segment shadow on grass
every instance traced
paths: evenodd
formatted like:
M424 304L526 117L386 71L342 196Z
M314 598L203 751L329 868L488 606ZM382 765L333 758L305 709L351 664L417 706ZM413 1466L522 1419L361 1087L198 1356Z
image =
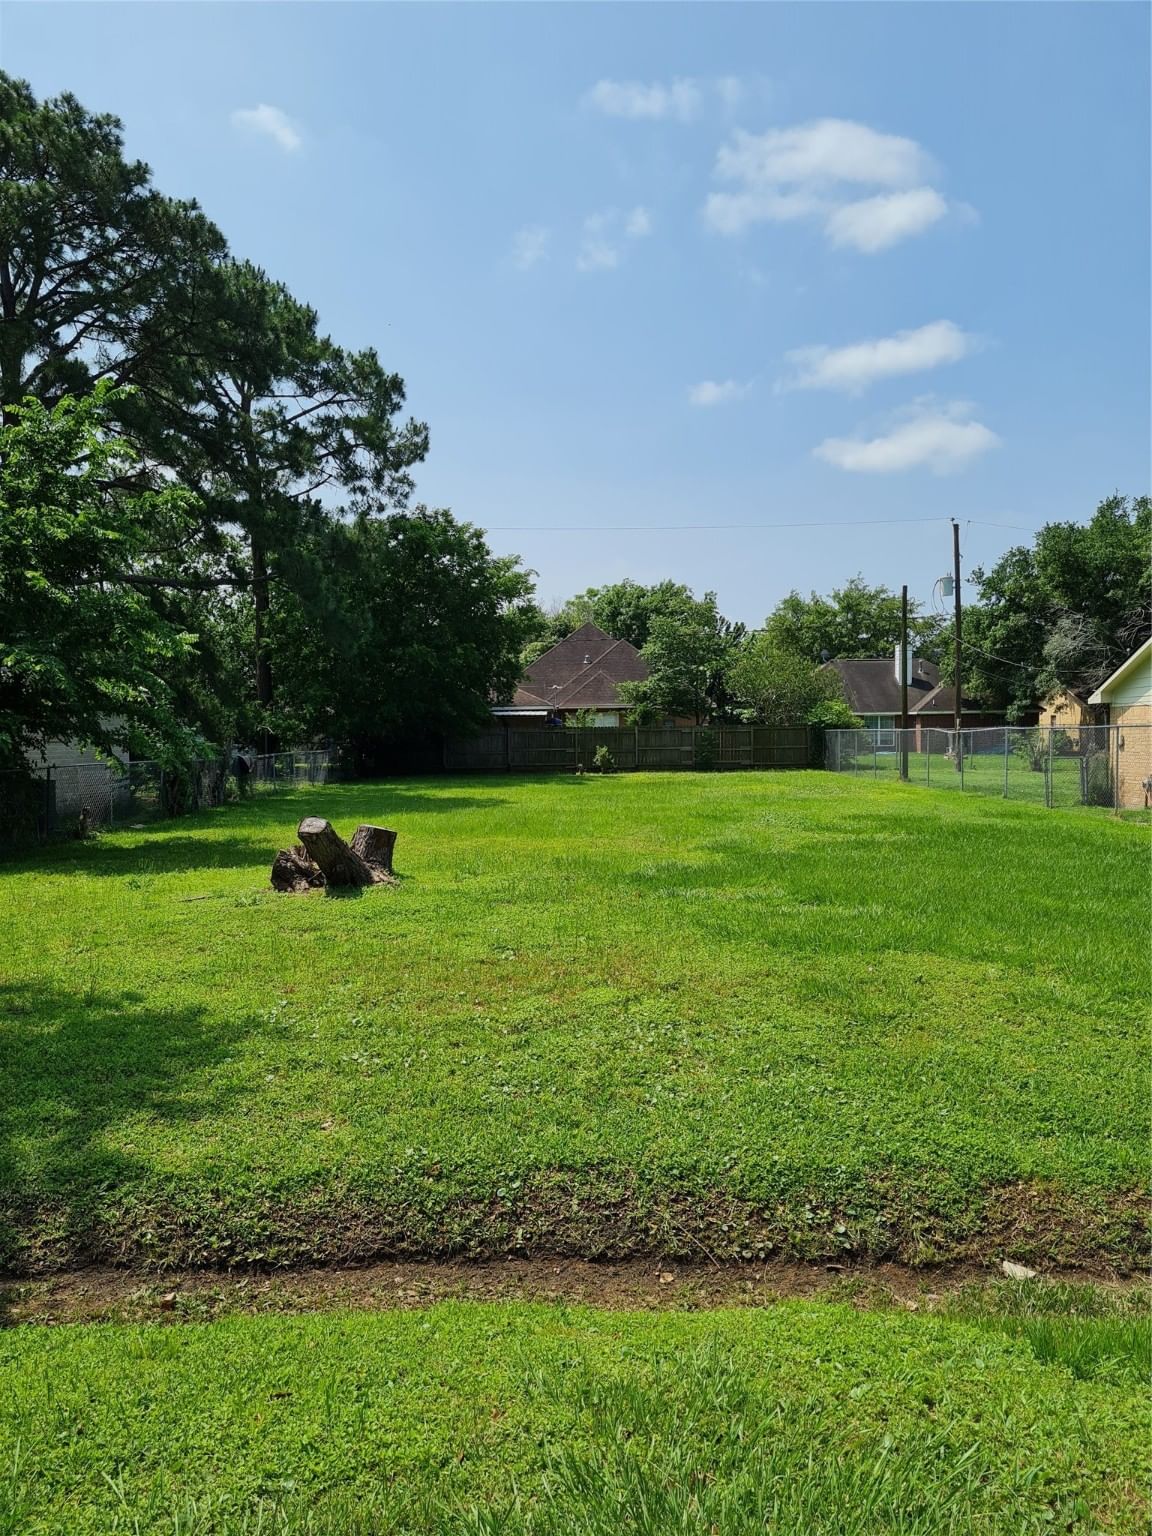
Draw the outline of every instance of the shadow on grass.
M84 989L72 993L48 985L0 984L0 1052L5 1086L0 1111L0 1274L51 1259L52 1251L85 1252L99 1212L119 1203L148 1175L147 1164L132 1151L133 1126L146 1138L155 1124L194 1123L232 1102L238 1091L211 1082L212 1069L228 1059L247 1026L207 1021L201 1007L157 1008L138 994Z
M296 842L296 826L304 816L320 813L347 839L364 822L393 826L404 837L404 815L493 809L509 803L483 779L445 779L296 787L172 820L158 820L139 825L121 825L85 842L62 841L0 852L0 872L16 874L40 871L116 877L239 868L269 871L277 850ZM132 835L132 843L118 841L126 831Z

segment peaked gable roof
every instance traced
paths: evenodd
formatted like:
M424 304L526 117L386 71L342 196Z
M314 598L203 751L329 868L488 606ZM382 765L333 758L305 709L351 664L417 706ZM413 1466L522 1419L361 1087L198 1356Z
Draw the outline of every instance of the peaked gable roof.
M608 708L621 706L616 684L627 681L642 681L648 677L649 670L638 650L627 641L616 639L592 623L587 623L546 651L526 669L521 689L557 708Z
M894 656L876 658L839 658L824 664L839 676L847 703L854 712L862 715L873 714L900 715L902 700L901 686L896 676ZM939 685L939 669L935 664L919 658L913 658L908 681L909 711L913 711Z
M1111 697L1116 687L1130 674L1135 672L1143 665L1146 669L1152 660L1152 638L1146 641L1101 684L1089 697L1088 702L1093 704L1107 702Z

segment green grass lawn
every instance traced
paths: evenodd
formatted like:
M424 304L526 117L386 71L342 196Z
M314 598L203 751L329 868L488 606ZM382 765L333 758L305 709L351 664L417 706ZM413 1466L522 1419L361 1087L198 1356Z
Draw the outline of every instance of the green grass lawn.
M1148 1439L1141 1364L1148 1358L1147 1318L1079 1319L1078 1348L1066 1348L1067 1318L948 1318L799 1302L746 1312L626 1314L527 1305L442 1304L425 1312L230 1318L207 1325L26 1328L0 1333L0 1532L7 1536L340 1536L459 1532L491 1536L921 1536L1143 1533Z
M1088 812L1064 812L812 773L418 780L304 789L232 809L49 849L0 867L0 1071L5 1075L0 1125L1 1262L25 1271L95 1257L144 1263L345 1259L386 1252L652 1252L753 1256L769 1249L824 1256L851 1251L926 1259L952 1254L1126 1261L1144 1252L1133 1195L1146 1179L1147 838L1143 828ZM304 813L324 813L347 835L362 819L396 827L401 887L346 899L272 894L267 869Z
M949 758L940 752L908 752L908 781L937 790L960 791L1044 806L1048 793L1046 772L1033 770L1025 756L1010 751L1006 756L1000 751L967 754L964 758L962 775ZM1051 757L1051 804L1053 808L1084 808L1081 756L1073 753ZM841 771L857 779L899 782L901 755L895 751L858 753L851 767ZM1097 814L1107 813L1107 806L1093 807Z

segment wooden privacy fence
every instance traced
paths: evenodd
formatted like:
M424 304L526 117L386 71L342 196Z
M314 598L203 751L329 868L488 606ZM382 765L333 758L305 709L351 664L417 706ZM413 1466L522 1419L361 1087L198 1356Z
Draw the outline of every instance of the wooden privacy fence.
M473 738L448 741L444 750L444 769L458 772L577 771L578 767L591 772L597 748L606 746L616 770L676 769L803 768L820 764L818 733L807 727L680 727L658 728L606 727L500 728Z

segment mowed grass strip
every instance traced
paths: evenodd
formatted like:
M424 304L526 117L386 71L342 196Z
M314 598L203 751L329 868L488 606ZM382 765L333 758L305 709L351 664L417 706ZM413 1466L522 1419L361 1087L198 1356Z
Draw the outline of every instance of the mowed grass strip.
M533 1306L444 1303L425 1312L233 1318L205 1325L13 1328L0 1336L0 1529L28 1536L256 1536L352 1536L453 1531L521 1536L776 1532L780 1536L968 1536L975 1532L1135 1533L1146 1529L1147 1438L1141 1372L1122 1347L1075 1368L986 1320L982 1323L798 1302L759 1312L625 1314ZM1118 1319L1062 1319L1088 1333Z
M1138 1210L1146 1163L1147 831L1097 813L1056 811L812 773L415 780L306 789L220 812L50 849L0 867L1 1202L5 1207L1 1262L25 1271L90 1258L162 1263L328 1261L384 1253L655 1252L754 1257L772 1249L821 1257L849 1251L927 1260L954 1254L1125 1262L1144 1252ZM266 884L272 856L311 811L348 833L362 820L396 827L401 887L347 899L275 895Z

